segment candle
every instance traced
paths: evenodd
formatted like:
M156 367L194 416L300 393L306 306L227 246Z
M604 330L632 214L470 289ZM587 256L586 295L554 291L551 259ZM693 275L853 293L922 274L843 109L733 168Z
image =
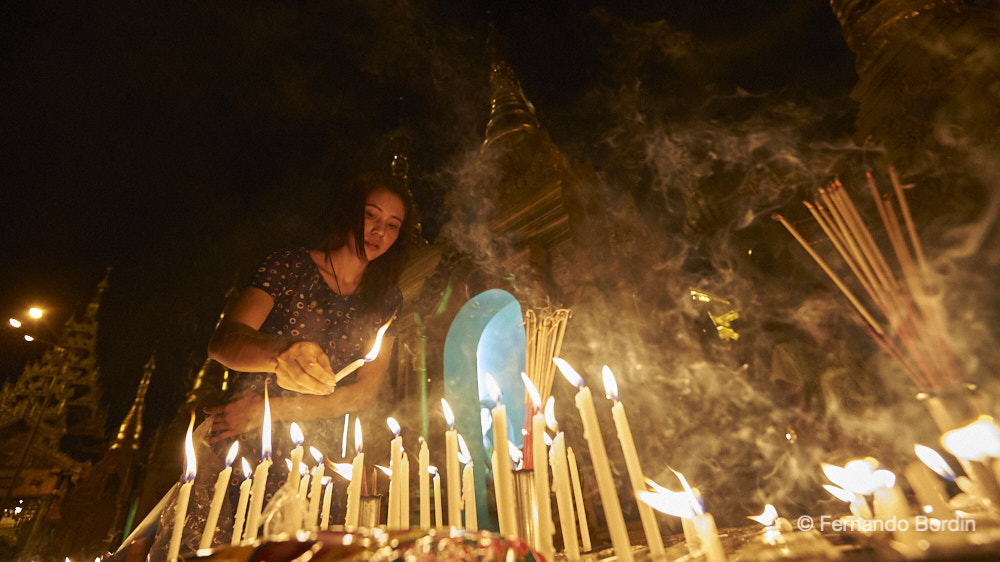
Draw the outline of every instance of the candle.
M699 513L694 516L693 523L696 530L702 546L702 551L705 557L708 562L726 562L726 557L725 552L719 539L716 525L713 516L709 513Z
M699 551L704 555L705 559L711 562L725 562L726 558L717 530L713 515L705 512L695 490L691 488L681 473L673 471L683 486L684 492L675 492L662 487L649 480L645 480L654 488L655 492L639 491L636 498L662 512L681 518L689 552L692 556Z
M537 531L537 540L536 549L548 560L552 560L555 552L552 538L554 526L552 521L551 504L549 489L547 454L545 440L545 420L539 392L528 376L522 372L521 376L527 392L530 397L534 412L531 419L531 448L533 460L533 473L532 484L536 507Z
M347 449L347 442L349 427L349 423L350 413L345 414L344 427L342 439L342 450L341 459L346 459Z
M628 420L623 404L618 399L618 390L616 380L609 367L605 365L602 372L607 397L613 402L612 415L616 428L634 494L644 490L644 478ZM666 556L660 533L653 510L648 504L637 500L640 518L647 541L650 557L659 558Z
M465 516L464 528L468 531L478 531L477 508L475 493L474 471L472 458L465 441L463 437L459 435L460 460L465 466L463 470L462 486L462 493L464 505L463 509Z
M918 444L913 448L920 461L913 461L906 469L904 473L924 511L929 507L931 511L936 517L943 518L945 514L953 513L948 501L948 496L938 476L954 481L956 475L941 455L931 448Z
M247 506L250 493L251 477L251 469L249 464L245 458L241 458L244 479L239 488L240 492L236 510L231 542L232 547L238 545L243 534L243 529L247 510Z
M507 432L506 406L501 402L502 394L499 386L491 375L487 374L485 378L489 393L497 405L491 410L493 420L492 425L494 445L493 461L494 479L500 534L505 538L518 538L516 522L516 510L514 498L514 486Z
M206 549L210 548L216 532L216 527L221 510L222 503L227 489L232 471L232 466L238 451L238 441L234 441L227 454L224 468L219 474L216 481L213 495L199 547L201 549Z
M402 529L400 514L401 501L400 498L400 477L401 473L400 466L400 458L402 446L402 440L400 434L400 427L394 418L388 417L387 423L394 436L390 444L390 452L389 463L390 475L388 514L387 526L389 530L398 530Z
M461 527L460 484L461 475L459 467L457 437L458 433L455 427L455 418L447 401L442 398L441 403L447 426L446 436L446 463L448 506L448 524L452 527Z
M582 492L582 488L575 453L571 447L567 445L566 449L567 453L567 463L569 467L576 507L577 518L580 528L582 551L591 551L592 545L589 530L589 525L586 514L585 501Z
M585 385L582 377L567 363L559 357L553 359L566 379L578 389L575 400L583 423L584 436L587 441L602 503L614 550L619 559L628 562L632 560L630 545L609 462L600 429L590 389Z
M269 469L271 465L271 420L269 404L269 392L265 383L264 396L264 412L262 426L262 459L255 469L251 491L249 511L243 537L244 542L254 539L257 535L257 531L260 521Z
M185 523L191 490L196 476L196 461L192 436L195 418L193 411L185 439L185 447L186 469L183 482L179 490L174 512L174 521L171 538L168 547L167 561L177 560Z
M575 517L572 502L569 471L568 472L564 435L560 430L554 415L554 397L550 396L545 406L544 415L547 424L556 434L549 451L549 462L552 468L553 484L553 490L556 496L565 555L567 559L572 561L579 560L579 544L576 533Z
M919 546L920 539L915 530L908 525L912 513L902 492L896 484L896 475L890 471L882 469L874 472L873 476L876 486L873 496L873 506L874 514L879 520L890 522L894 525L892 533L897 546L902 550L907 558L915 558L925 553Z
M409 465L409 458L406 453L405 449L401 449L400 465L401 469L399 477L399 504L400 504L398 517L399 521L399 527L402 529L409 529L410 525L409 500L409 478L410 474Z
M361 425L359 418L355 418L355 456L352 463L352 476L348 488L345 523L346 527L357 527L359 522L358 520L360 503L361 489L364 467L364 458Z
M316 526L319 514L320 504L321 489L325 471L324 458L321 452L314 447L310 447L310 452L318 465L311 470L311 488L309 500L309 506L305 528L310 529Z
M419 441L420 446L418 456L418 473L420 504L420 528L424 530L429 529L431 525L430 512L430 482L428 469L429 465L429 453L426 441L420 436Z
M291 465L287 481L290 491L294 492L298 490L300 484L301 474L300 467L304 452L303 446L304 438L303 434L297 423L292 422L290 426L290 434L294 447L291 453Z
M437 528L443 528L443 517L441 495L440 475L439 472L435 466L431 466L427 469L434 474L433 480L434 498L435 505L434 509L435 517L435 524Z
M324 486L323 503L321 510L321 517L320 528L325 530L329 528L329 523L332 507L332 503L333 481L331 477L324 476L322 480L322 485Z

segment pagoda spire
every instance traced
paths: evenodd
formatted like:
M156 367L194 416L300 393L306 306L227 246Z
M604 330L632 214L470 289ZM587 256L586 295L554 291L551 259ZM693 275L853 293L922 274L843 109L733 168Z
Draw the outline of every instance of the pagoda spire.
M540 125L536 116L534 107L524 94L510 66L503 60L495 56L491 66L491 108L490 117L486 127L483 150L506 135L520 131L532 131L540 129Z
M141 435L146 396L151 377L155 369L155 351L145 365L143 375L140 381L133 404L121 424L115 439L109 449L130 448L136 451L139 447L139 442Z

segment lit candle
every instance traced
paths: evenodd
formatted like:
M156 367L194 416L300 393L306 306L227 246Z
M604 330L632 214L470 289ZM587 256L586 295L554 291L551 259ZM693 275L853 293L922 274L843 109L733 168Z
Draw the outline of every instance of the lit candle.
M874 458L868 458L851 460L842 467L825 463L820 464L826 477L841 490L853 495L853 498L845 501L849 501L851 512L857 517L865 519L873 519L872 513L865 496L872 494L876 486L873 476L878 463ZM832 494L844 500L847 494L840 494L831 487L823 486Z
M185 439L185 447L186 469L183 482L179 490L174 512L174 523L168 548L167 561L177 560L186 519L187 511L191 490L196 476L197 468L192 436L195 418L193 411Z
M409 498L409 481L410 477L409 460L405 450L401 448L399 486L399 501L400 505L399 510L399 525L401 529L409 529L410 525Z
M708 562L725 562L726 558L717 530L714 517L703 509L697 495L680 472L673 471L683 486L684 492L675 492L662 487L646 479L656 492L640 491L636 498L662 512L682 518L682 521L690 521L685 531L690 555L700 550ZM694 537L687 537L689 527Z
M238 451L238 441L234 441L227 454L224 468L219 474L216 481L213 495L199 547L201 549L206 549L210 548L216 532L216 527L221 510L223 499L225 496L232 470L232 466Z
M533 494L535 498L537 526L537 540L536 549L548 560L553 560L555 550L552 538L554 528L549 488L547 454L545 440L545 420L539 392L528 376L522 372L521 377L531 401L534 411L531 420L531 424L533 468Z
M954 482L955 474L941 455L931 448L921 445L915 445L914 449L919 460L911 462L905 470L904 474L922 507L925 512L930 508L930 512L939 518L944 518L945 514L953 513L948 503L948 497L938 475Z
M459 436L460 460L465 466L463 470L462 491L464 503L464 508L465 520L464 527L467 531L478 532L477 507L475 493L474 472L472 458L464 439L460 434Z
M344 378L355 371L368 362L374 361L377 357L379 353L384 334L391 324L391 319L378 330L374 343L368 354L362 358L353 361L336 373L335 377L335 382L340 382Z
M322 482L325 471L324 458L321 452L314 447L310 447L310 452L318 465L311 470L311 488L309 500L309 506L305 528L310 529L316 526L319 515L320 507L320 501Z
M584 436L587 441L610 535L615 552L620 560L631 561L632 557L628 535L603 441L591 393L583 379L570 365L560 358L553 358L565 378L578 389L575 400L583 422Z
M250 491L251 479L251 469L249 464L245 458L241 458L244 479L239 488L240 492L235 515L234 525L232 533L231 542L232 547L239 544L243 531Z
M569 467L576 507L577 519L580 527L581 539L581 546L583 551L591 551L592 545L589 530L589 524L587 519L585 505L576 457L572 447L566 445L567 457L567 463Z
M567 464L564 434L560 430L554 415L554 397L550 396L545 406L544 415L548 427L557 433L553 440L549 454L549 460L552 469L553 483L553 490L556 496L565 555L568 560L574 561L579 559L579 544L576 534L575 515L573 509L570 484L570 478Z
M430 482L428 469L429 465L429 453L426 442L421 436L419 439L418 472L420 503L420 528L426 530L431 527L430 510Z
M262 426L262 459L255 469L251 491L249 511L243 537L243 541L250 541L256 537L262 511L269 469L271 465L271 418L269 404L269 393L265 384L264 395L264 412Z
M402 446L402 440L400 434L401 428L394 418L390 417L386 421L393 434L393 438L390 444L390 477L387 522L387 526L389 530L402 530L400 514L401 501L400 498L401 489L400 478L401 473L400 466L400 458Z
M329 523L332 507L333 478L324 476L322 480L322 485L324 486L323 503L321 510L321 517L320 528L325 530L329 528Z
M455 427L455 418L447 401L442 398L441 403L447 426L446 436L446 467L448 500L448 524L452 527L461 527L460 485L461 474L459 469L457 431Z
M303 434L297 423L293 422L290 425L290 434L294 447L291 453L291 465L287 481L290 491L294 492L298 490L300 484L301 472L300 467L304 452L303 446L304 438Z
M429 466L428 471L433 473L433 479L434 499L435 505L434 509L435 515L435 524L437 528L443 528L443 517L441 495L440 475L436 466Z
M618 399L618 391L616 379L609 367L605 365L602 372L607 397L613 402L612 415L616 428L634 494L644 490L644 478L628 420L623 404ZM647 503L637 501L640 518L647 541L650 557L659 558L666 556L662 540L653 510Z
M496 404L492 411L493 421L492 425L494 445L493 459L494 479L500 534L505 538L518 538L516 522L516 510L514 498L514 487L507 433L507 425L506 408L502 401L502 394L499 386L493 377L487 373L485 378L489 392Z
M355 456L352 463L352 474L350 483L348 487L345 522L345 526L350 527L357 527L358 523L361 489L364 467L364 459L362 435L360 419L355 417Z

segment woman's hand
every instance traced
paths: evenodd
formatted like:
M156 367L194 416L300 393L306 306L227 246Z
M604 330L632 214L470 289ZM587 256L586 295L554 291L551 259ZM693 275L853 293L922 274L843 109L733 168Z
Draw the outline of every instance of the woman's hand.
M263 396L250 390L245 390L235 396L233 400L226 404L205 409L212 422L211 433L207 443L213 444L222 440L232 438L261 426L263 421L264 403Z
M275 371L277 385L283 388L305 394L313 394L326 395L332 393L336 387L335 374L328 358L319 345L309 341L296 341L283 351L277 355Z

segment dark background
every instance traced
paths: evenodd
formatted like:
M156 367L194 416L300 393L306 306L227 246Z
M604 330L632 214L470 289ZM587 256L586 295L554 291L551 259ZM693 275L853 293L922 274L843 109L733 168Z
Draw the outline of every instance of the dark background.
M596 137L621 111L608 105L615 92L637 91L668 120L682 120L707 97L747 92L846 99L854 82L853 61L827 2L805 0L613 2L217 2L152 5L123 1L76 3L37 1L5 3L0 21L0 143L0 312L7 318L38 302L50 311L49 323L56 329L73 313L81 314L108 266L113 268L100 313L99 362L110 424L117 424L129 406L146 360L156 350L158 369L150 389L147 424L153 424L174 412L199 364L228 288L267 252L289 241L311 246L322 238L324 216L333 192L360 169L386 166L392 153L390 134L403 124L412 136L411 175L427 236L433 239L446 219L442 203L448 188L447 169L480 145L489 110L489 39L510 63L554 141L577 160L594 160L600 171L609 158L588 153ZM43 350L6 328L0 337L0 379L13 378Z

